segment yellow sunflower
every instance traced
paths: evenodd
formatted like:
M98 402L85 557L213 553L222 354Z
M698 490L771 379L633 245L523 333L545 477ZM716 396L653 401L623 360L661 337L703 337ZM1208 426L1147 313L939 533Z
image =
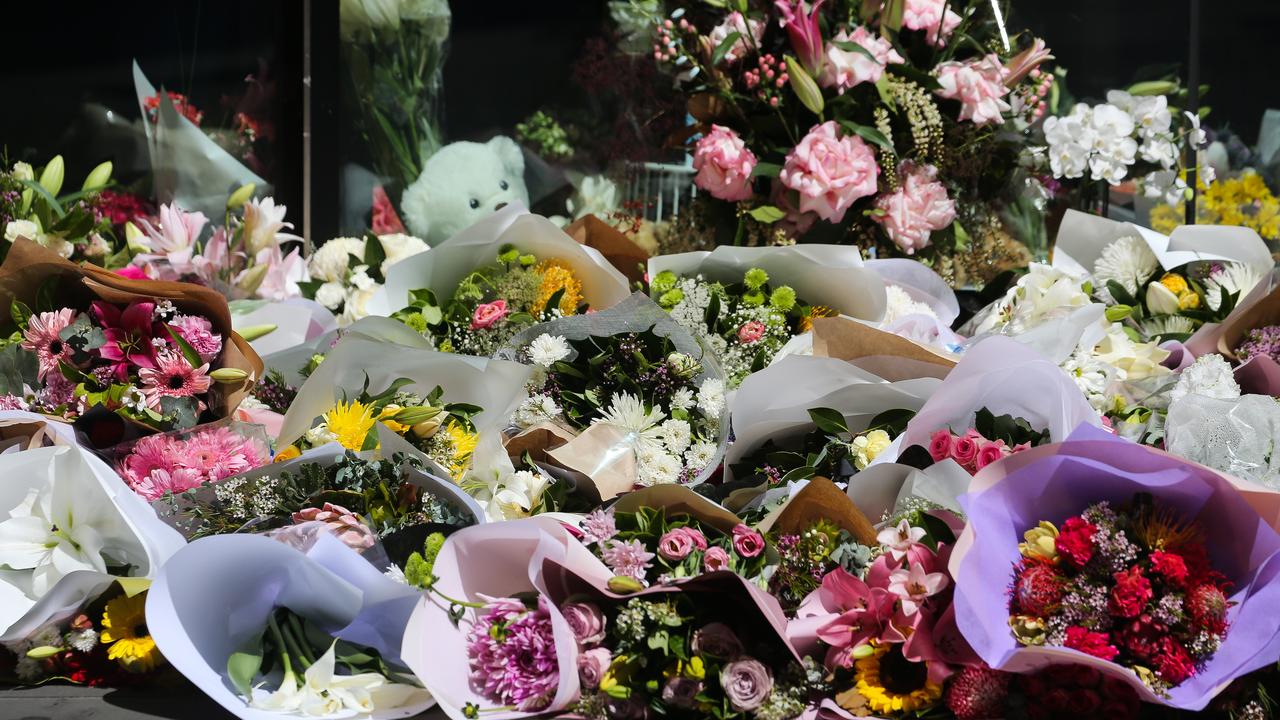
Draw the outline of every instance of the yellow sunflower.
M536 271L542 278L533 306L534 311L542 311L555 293L564 289L559 305L561 312L565 315L573 315L583 300L581 283L575 276L572 269L565 262L555 259L544 261L537 266Z
M146 592L130 597L122 595L108 602L104 611L100 639L104 645L110 645L107 658L117 661L129 672L142 673L152 670L163 660L147 628L145 616Z
M449 468L453 477L458 478L462 476L469 464L477 444L478 438L477 434L470 432L460 423L456 421L450 421L445 428L453 447L453 462Z
M357 452L362 449L365 440L375 421L370 408L355 400L350 403L339 403L325 414L324 419L329 432L336 436L338 442L344 447Z
M880 647L871 655L856 661L855 688L867 701L873 711L880 714L913 712L931 707L942 697L943 686L928 680L927 664L908 661L901 653L899 646Z

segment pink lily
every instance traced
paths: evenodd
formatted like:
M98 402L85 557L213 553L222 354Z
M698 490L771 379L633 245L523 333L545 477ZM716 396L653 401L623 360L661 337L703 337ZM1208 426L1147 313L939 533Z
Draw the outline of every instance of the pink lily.
M909 616L918 612L928 598L942 591L950 582L945 572L927 572L922 564L912 563L909 570L901 569L894 571L890 577L889 592L901 600L903 614Z
M95 300L91 307L93 315L103 330L106 341L98 350L100 357L112 363L113 373L121 381L127 381L131 366L142 368L155 368L154 351L152 344L152 336L154 303L146 302L131 303L123 312L113 304Z
M824 63L824 46L819 23L820 12L825 0L815 0L807 16L804 11L803 0L775 0L775 6L781 15L780 25L786 29L797 57L809 73L815 77L821 74Z
M877 542L889 548L894 560L901 560L913 546L918 545L927 533L923 528L912 527L908 521L904 519L897 526L884 529L877 536Z

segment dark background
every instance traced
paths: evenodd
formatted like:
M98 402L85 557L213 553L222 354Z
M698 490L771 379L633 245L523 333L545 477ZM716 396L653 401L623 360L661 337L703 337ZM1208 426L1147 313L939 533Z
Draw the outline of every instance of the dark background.
M0 143L12 158L40 164L59 151L68 161L68 182L77 182L97 161L114 159L119 180L145 182L145 144L119 122L138 118L129 63L136 57L154 84L188 94L205 113L205 126L230 124L223 99L243 93L245 77L265 63L277 84L273 113L277 134L274 181L277 195L298 221L302 195L302 0L135 0L131 2L54 2L6 6L5 61L0 73L5 100L0 108ZM603 30L608 13L603 0L452 0L454 18L449 59L445 69L445 129L447 139L481 139L506 131L539 107L571 98L570 69L587 40ZM1077 98L1096 99L1108 88L1128 86L1142 66L1181 65L1188 55L1188 0L1074 0L1070 2L1023 0L1015 3L1009 29L1028 28L1047 39L1061 64L1069 68L1068 87ZM1223 0L1205 3L1202 18L1202 79L1212 87L1203 104L1213 107L1210 126L1228 125L1253 144L1263 109L1280 106L1280 50L1280 3L1273 0ZM315 158L315 236L325 237L339 162L325 138L343 122L336 109L336 51L325 51L323 43L336 40L337 0L315 0ZM101 107L114 111L116 124L105 130Z

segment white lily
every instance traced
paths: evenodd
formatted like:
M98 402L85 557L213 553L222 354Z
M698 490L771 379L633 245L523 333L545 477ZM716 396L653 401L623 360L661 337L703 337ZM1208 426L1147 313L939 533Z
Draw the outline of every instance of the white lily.
M335 643L305 671L299 709L306 715L321 717L351 711L366 713L402 706L407 703L426 699L426 691L410 685L390 682L384 675L376 673L363 673L351 675L335 675Z

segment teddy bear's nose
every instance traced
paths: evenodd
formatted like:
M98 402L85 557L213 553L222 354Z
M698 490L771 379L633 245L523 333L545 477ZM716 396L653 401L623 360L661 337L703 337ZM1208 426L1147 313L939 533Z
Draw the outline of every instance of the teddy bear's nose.
M500 202L494 208L495 212L501 210L505 207L506 207L508 203L504 202Z

